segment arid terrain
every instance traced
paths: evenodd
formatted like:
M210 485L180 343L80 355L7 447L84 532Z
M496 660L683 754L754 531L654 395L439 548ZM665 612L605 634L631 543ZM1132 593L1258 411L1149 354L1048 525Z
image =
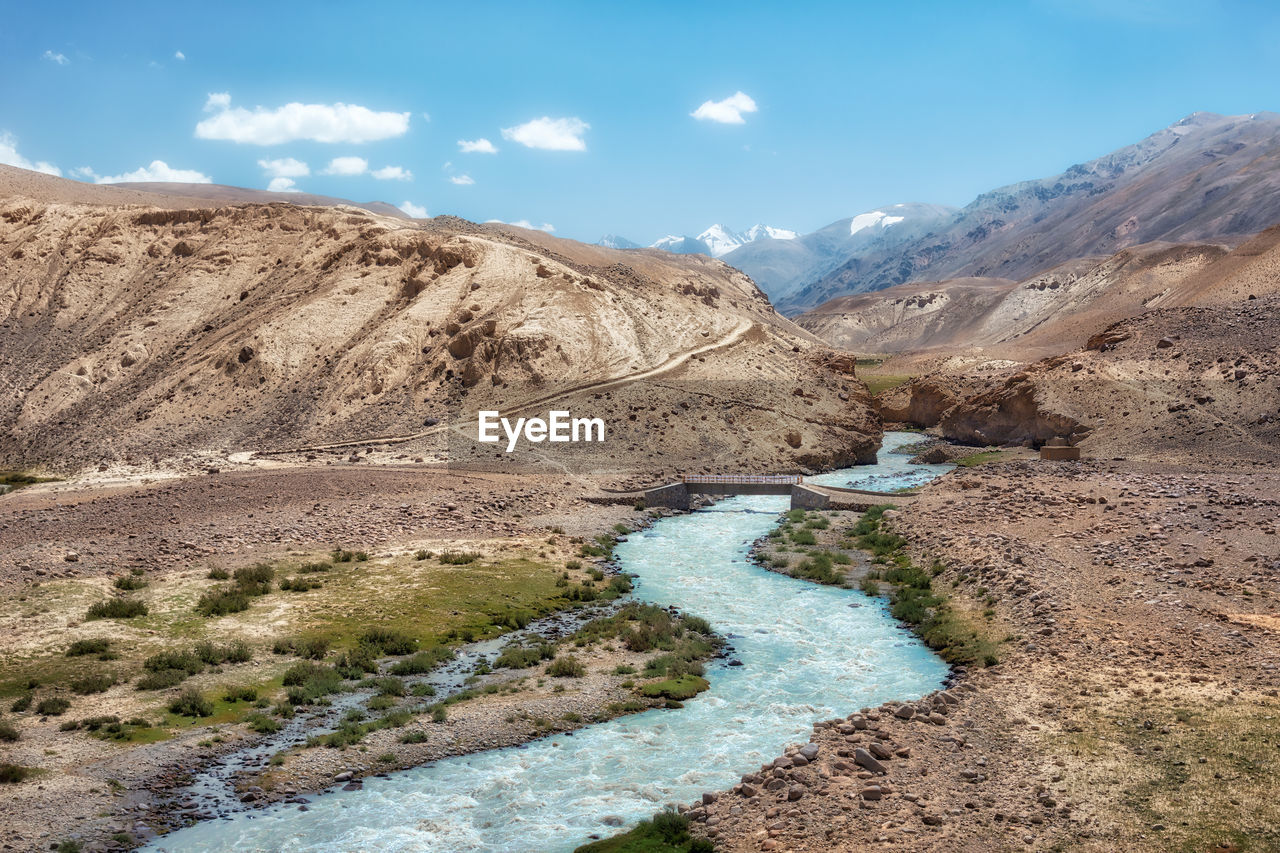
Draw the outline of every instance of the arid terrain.
M40 851L77 839L92 849L121 849L198 820L282 800L304 808L314 792L460 753L527 742L642 709L694 702L719 641L696 612L636 611L610 622L631 584L609 559L613 544L664 513L637 505L637 490L685 472L825 470L872 460L885 425L920 429L928 458L960 466L884 512L799 512L755 552L766 568L901 601L920 594L923 608L905 620L954 667L943 691L817 724L812 742L683 808L695 834L726 850L1265 850L1280 847L1277 633L1280 406L1280 230L1265 231L1236 245L1150 243L1058 264L1025 280L956 279L837 299L791 322L740 271L707 257L591 247L524 229L452 219L410 220L314 197L292 205L218 189L208 198L88 186L0 166L0 468L40 480L0 496L0 763L11 778L0 814L7 849ZM535 415L559 407L604 419L611 433L599 446L525 446L512 455L476 441L476 412ZM228 773L230 802L184 786L224 757L256 742L271 746ZM467 649L484 640L504 645L504 665L467 671ZM1058 437L1081 448L1081 462L1040 462L1035 449Z

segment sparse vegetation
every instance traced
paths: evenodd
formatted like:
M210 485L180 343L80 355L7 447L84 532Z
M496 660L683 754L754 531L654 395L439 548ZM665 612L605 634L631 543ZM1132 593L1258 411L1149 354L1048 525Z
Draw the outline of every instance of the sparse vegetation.
M111 645L111 641L107 639L96 638L92 639L83 639L75 641L66 650L65 655L71 657L93 655L99 655L107 652Z
M569 655L554 659L547 667L546 671L549 676L562 678L566 677L577 678L586 675L586 668L576 657Z
M669 809L655 815L652 819L641 822L628 832L578 847L574 853L713 853L715 847L708 840L694 837L689 832L690 821L688 817Z
M127 619L147 615L148 611L147 605L138 599L126 598L112 598L97 602L90 606L85 617L86 621L102 619Z
M43 716L59 716L66 712L71 706L71 701L63 697L49 697L41 700L37 705L36 713Z
M172 713L179 716L186 716L196 718L213 716L213 704L198 691L193 689L187 689L169 703L168 710Z
M0 763L0 784L17 784L22 782L29 778L33 773L32 768L22 766L9 763Z
M459 551L447 550L442 552L438 556L438 560L441 564L448 565L465 565L474 562L480 558L480 553L472 551Z

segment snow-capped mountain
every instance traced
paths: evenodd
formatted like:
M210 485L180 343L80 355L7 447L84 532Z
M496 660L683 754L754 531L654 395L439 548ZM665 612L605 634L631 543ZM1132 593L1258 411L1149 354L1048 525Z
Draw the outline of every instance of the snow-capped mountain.
M812 233L797 236L788 231L786 238L763 235L726 253L722 260L748 273L775 303L787 298L795 291L821 278L850 260L869 252L886 250L920 237L949 222L956 214L955 209L936 205L909 203L883 207L834 222Z
M613 249L632 249L641 248L640 244L634 242L626 238L616 235L610 234L606 234L596 241L595 245Z
M695 237L668 235L651 244L651 248L656 248L675 253L700 253L719 258L740 247L760 239L789 240L798 237L796 232L761 224L756 225L743 232L736 232L717 222Z

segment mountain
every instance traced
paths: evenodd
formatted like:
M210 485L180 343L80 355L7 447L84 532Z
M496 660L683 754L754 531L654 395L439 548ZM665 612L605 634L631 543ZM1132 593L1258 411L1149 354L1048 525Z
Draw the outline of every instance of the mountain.
M1223 245L1157 243L1131 247L1109 258L1089 258L1065 263L1021 282L996 278L962 278L941 282L915 282L866 293L838 297L796 318L798 323L838 347L862 353L890 354L909 352L951 353L981 351L984 355L1022 361L1082 346L1097 329L1119 318L1132 316L1182 299L1182 289L1189 276L1213 264L1227 252Z
M607 421L610 440L592 448L566 447L555 463L584 470L615 470L629 460L648 469L739 464L745 459L765 471L848 463L873 457L880 427L848 361L778 314L748 276L706 256L614 251L508 225L480 225L449 216L415 221L345 207L250 203L230 204L99 186L8 168L0 170L0 350L0 458L10 467L48 466L64 471L119 459L141 463L218 458L224 454L391 444L442 461L503 460L502 452L474 441L478 409L534 414L558 407Z
M798 235L793 231L760 224L755 225L743 232L735 232L720 224L714 224L695 237L668 235L653 243L650 247L678 254L705 254L719 259L743 246L761 240L786 241L795 239Z
M1195 113L1141 141L1048 178L1009 185L984 194L928 233L899 245L860 250L836 268L804 284L778 303L785 313L798 313L841 295L873 291L905 282L970 277L1022 280L1074 258L1108 256L1127 247L1155 241L1236 243L1280 220L1280 115L1271 112L1237 116ZM739 266L754 276L748 263Z
M606 234L596 241L595 245L607 248L621 250L642 248L641 245L621 236L610 234Z
M776 302L787 297L804 285L818 280L856 255L889 250L918 238L949 221L957 213L954 208L930 204L909 203L893 205L839 220L812 233L783 239L759 237L736 248L723 256L725 262L746 272Z

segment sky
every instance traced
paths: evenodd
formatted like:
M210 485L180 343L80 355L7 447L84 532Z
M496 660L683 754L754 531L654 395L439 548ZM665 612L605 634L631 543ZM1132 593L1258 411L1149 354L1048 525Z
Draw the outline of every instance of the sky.
M1131 143L1195 111L1239 114L1280 109L1280 3L1215 0L1054 0L884 3L645 2L435 3L35 3L0 0L0 161L84 180L193 180L390 202L414 214L523 223L589 242L608 232L646 244L666 234L696 234L717 221L740 231L758 222L804 232L882 205L913 201L961 206L994 186L1049 175Z

